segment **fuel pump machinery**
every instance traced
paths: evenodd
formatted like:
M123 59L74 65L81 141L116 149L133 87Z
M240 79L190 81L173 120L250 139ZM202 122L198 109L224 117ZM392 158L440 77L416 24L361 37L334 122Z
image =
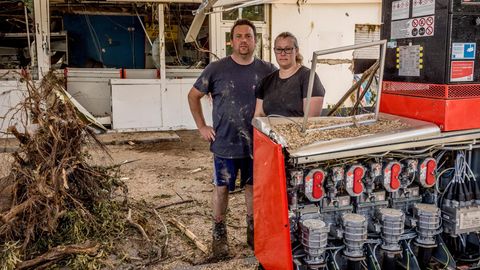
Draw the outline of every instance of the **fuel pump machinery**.
M480 269L480 65L478 44L480 40L480 0L385 0L383 4L382 39L386 40L382 87L378 102L380 113L349 117L317 117L308 119L309 129L302 129L302 118L268 117L254 119L254 193L255 255L264 269L272 269Z

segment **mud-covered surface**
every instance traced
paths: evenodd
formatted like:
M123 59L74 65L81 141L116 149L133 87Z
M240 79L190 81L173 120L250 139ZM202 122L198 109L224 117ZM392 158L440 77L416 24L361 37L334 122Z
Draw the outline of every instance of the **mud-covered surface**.
M213 262L210 254L205 254L201 251L182 233L167 220L174 218L183 224L198 237L199 241L206 245L210 249L211 241L212 217L211 219L212 168L213 162L208 143L202 140L197 131L178 131L179 140L174 141L141 143L141 134L129 140L133 143L118 145L108 145L112 159L93 149L92 162L104 165L125 163L121 168L121 177L127 184L130 198L140 201L144 200L154 205L157 211L166 224L169 236L165 258L151 265L148 269L257 269L257 263L246 243L246 230L245 217L246 211L243 191L231 194L229 198L229 211L227 221L229 242L231 258L220 262ZM7 175L12 158L10 153L0 153L0 177ZM133 263L140 258L127 254L125 259ZM5 141L1 140L2 145L6 145Z
M406 127L407 125L397 120L385 120L381 119L373 123L365 124L354 123L352 126L342 127L321 130L321 128L338 125L345 124L347 121L343 119L339 120L328 119L328 120L319 121L314 123L309 123L308 128L306 132L302 132L300 124L294 123L276 124L272 128L275 132L285 139L289 150L294 150L299 148L316 142L329 141L333 139L344 139L376 134L398 130Z

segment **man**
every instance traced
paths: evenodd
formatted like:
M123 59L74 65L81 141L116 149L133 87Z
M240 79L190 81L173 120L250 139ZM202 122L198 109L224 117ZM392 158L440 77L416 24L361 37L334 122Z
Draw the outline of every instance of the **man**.
M212 199L214 223L212 249L214 258L220 259L228 255L228 246L226 226L226 217L228 202L228 192L235 190L235 181L239 170L241 178L241 186L245 186L245 199L247 207L247 242L253 249L253 172L252 149L252 130L251 121L254 113L255 103L255 88L258 82L264 77L276 69L273 65L253 57L256 41L256 28L250 21L241 19L236 21L231 30L232 55L210 64L206 68L197 80L188 95L188 99L191 112L201 136L211 143L211 150L214 155L214 182L215 186ZM200 101L205 94L211 94L213 101L213 127L206 125Z

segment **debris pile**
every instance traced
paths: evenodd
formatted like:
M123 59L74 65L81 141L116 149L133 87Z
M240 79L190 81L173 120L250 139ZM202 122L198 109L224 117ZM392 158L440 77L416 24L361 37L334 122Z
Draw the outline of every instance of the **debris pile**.
M106 267L118 268L129 253L141 258L142 265L162 257L162 246L167 236L161 233L162 227L149 224L150 220L161 220L157 213L152 211L149 205L134 204L128 201L126 185L118 177L118 166L106 167L91 165L91 156L87 150L94 144L96 149L103 149L108 156L106 148L97 140L93 131L81 117L65 94L60 80L51 73L38 84L27 78L23 79L26 85L25 100L13 109L16 115L20 114L25 121L22 126L11 126L8 131L19 140L19 149L12 154L14 159L9 175L0 180L0 257L0 269L13 269L44 268L54 266L66 266L77 269L96 269ZM142 251L131 251L135 246L128 237L137 239ZM122 241L128 246L130 250L124 250L121 246ZM138 213L132 215L132 207Z

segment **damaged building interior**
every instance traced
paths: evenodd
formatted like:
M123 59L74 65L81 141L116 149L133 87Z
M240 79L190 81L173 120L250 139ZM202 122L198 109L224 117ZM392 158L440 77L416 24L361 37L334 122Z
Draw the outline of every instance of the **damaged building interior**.
M152 3L138 3L110 1L66 1L50 1L50 37L51 65L55 68L110 68L153 69L158 67L158 4ZM194 17L193 13L199 6L195 3L170 3L165 6L165 37L166 63L169 67L202 68L209 62L208 19L203 22L196 42L186 44L184 40ZM1 1L0 30L2 37L0 44L1 51L0 68L5 69L16 69L28 67L35 58L34 41L34 19L33 6L27 2L21 1Z

